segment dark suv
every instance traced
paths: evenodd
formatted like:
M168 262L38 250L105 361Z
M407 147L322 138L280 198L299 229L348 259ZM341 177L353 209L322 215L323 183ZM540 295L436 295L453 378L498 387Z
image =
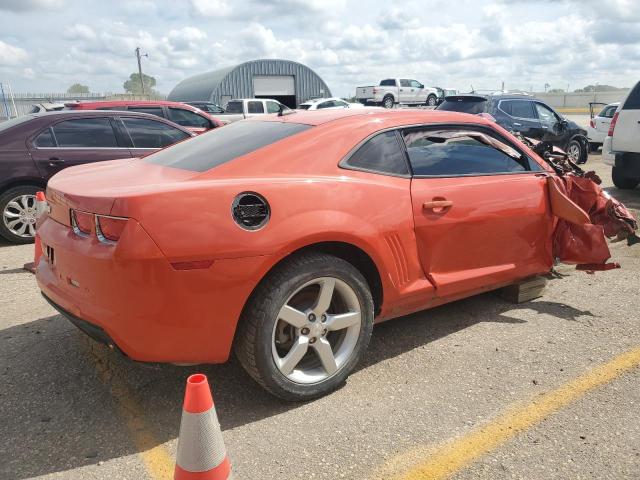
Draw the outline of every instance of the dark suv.
M60 111L45 113L32 114L0 123L0 217L0 237L14 243L30 243L35 235L35 192L44 189L49 178L62 169L71 166L92 162L142 156L174 143L195 135L183 127L153 115L133 112L113 111Z
M588 156L588 145L587 132L574 122L566 119L546 104L535 98L527 95L499 93L495 94L470 94L447 96L437 109L475 114L487 113L491 115L499 125L507 130L520 132L523 136L546 141L564 150L572 160L578 163L586 163Z

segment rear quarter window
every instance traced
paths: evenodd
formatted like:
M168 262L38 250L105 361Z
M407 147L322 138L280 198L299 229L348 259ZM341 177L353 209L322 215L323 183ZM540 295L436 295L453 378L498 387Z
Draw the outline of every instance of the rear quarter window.
M635 86L630 92L622 108L622 109L626 110L631 109L640 109L640 81Z
M396 86L396 80L394 79L385 79L380 82L380 86Z
M203 172L269 145L313 127L304 124L277 122L244 121L230 124L222 128L212 130L188 141L180 143L144 158L147 163L199 172Z

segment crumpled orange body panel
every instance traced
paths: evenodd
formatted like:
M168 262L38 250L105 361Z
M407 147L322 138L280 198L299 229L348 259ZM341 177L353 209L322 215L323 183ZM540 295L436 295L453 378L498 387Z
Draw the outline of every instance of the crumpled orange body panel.
M559 218L554 235L554 256L564 263L577 264L588 264L592 267L601 266L604 270L606 261L611 257L606 238L626 233L633 233L637 227L636 220L628 210L617 200L611 197L589 178L568 174L562 176L552 177L553 185L550 184L550 194L553 198L554 190L566 198L567 202L563 202L556 196L557 208L552 201L553 211ZM590 223L584 223L575 219L582 220L579 214L573 216L565 214L569 203L579 206L589 217Z

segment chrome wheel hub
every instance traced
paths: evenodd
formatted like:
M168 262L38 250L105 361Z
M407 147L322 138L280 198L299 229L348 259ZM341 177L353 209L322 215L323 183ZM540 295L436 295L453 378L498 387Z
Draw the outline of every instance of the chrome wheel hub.
M574 144L569 147L567 154L573 162L576 162L580 160L580 147Z
M357 344L361 326L361 307L355 291L343 281L332 277L321 277L308 282L296 290L280 310L274 326L272 338L272 354L275 365L284 376L295 383L310 384L321 382L335 375L351 358Z
M3 212L3 221L5 226L10 232L19 237L27 238L35 236L35 231L37 215L36 200L35 195L21 195L8 202Z

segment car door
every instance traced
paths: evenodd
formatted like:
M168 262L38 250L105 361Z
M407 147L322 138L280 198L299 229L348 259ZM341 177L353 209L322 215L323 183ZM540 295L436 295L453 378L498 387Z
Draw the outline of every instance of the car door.
M130 141L130 152L133 157L141 157L152 153L180 141L190 138L190 135L179 129L160 121L143 118L122 116L120 119L123 133Z
M85 118L77 118L60 121L41 131L28 141L30 153L41 175L47 179L64 168L86 163L123 158L130 158L130 152L116 132L111 117L87 117Z
M255 101L252 100L247 102L247 117L251 117L257 115L265 114L263 101L259 100L255 100Z
M418 103L425 103L426 99L426 95L425 93L424 86L419 82L415 80L410 80L411 91L412 95L412 101Z
M534 108L533 104L530 100L518 99L506 99L499 101L498 108L500 115L496 117L499 124L508 130L519 132L525 137L540 138L543 133L540 122Z
M507 140L488 127L432 127L405 129L403 135L413 173L411 189L415 230L421 264L424 272L436 287L436 294L441 297L453 296L467 292L480 291L486 287L545 272L552 266L551 241L553 222L549 212L546 178L548 174ZM495 146L487 145L488 141L497 142Z
M548 106L540 102L533 102L540 122L542 134L539 138L556 144L562 144L564 139L565 139L566 133L562 125L562 118Z
M403 103L411 102L414 96L413 90L411 87L409 79L400 79L399 96L399 101Z

